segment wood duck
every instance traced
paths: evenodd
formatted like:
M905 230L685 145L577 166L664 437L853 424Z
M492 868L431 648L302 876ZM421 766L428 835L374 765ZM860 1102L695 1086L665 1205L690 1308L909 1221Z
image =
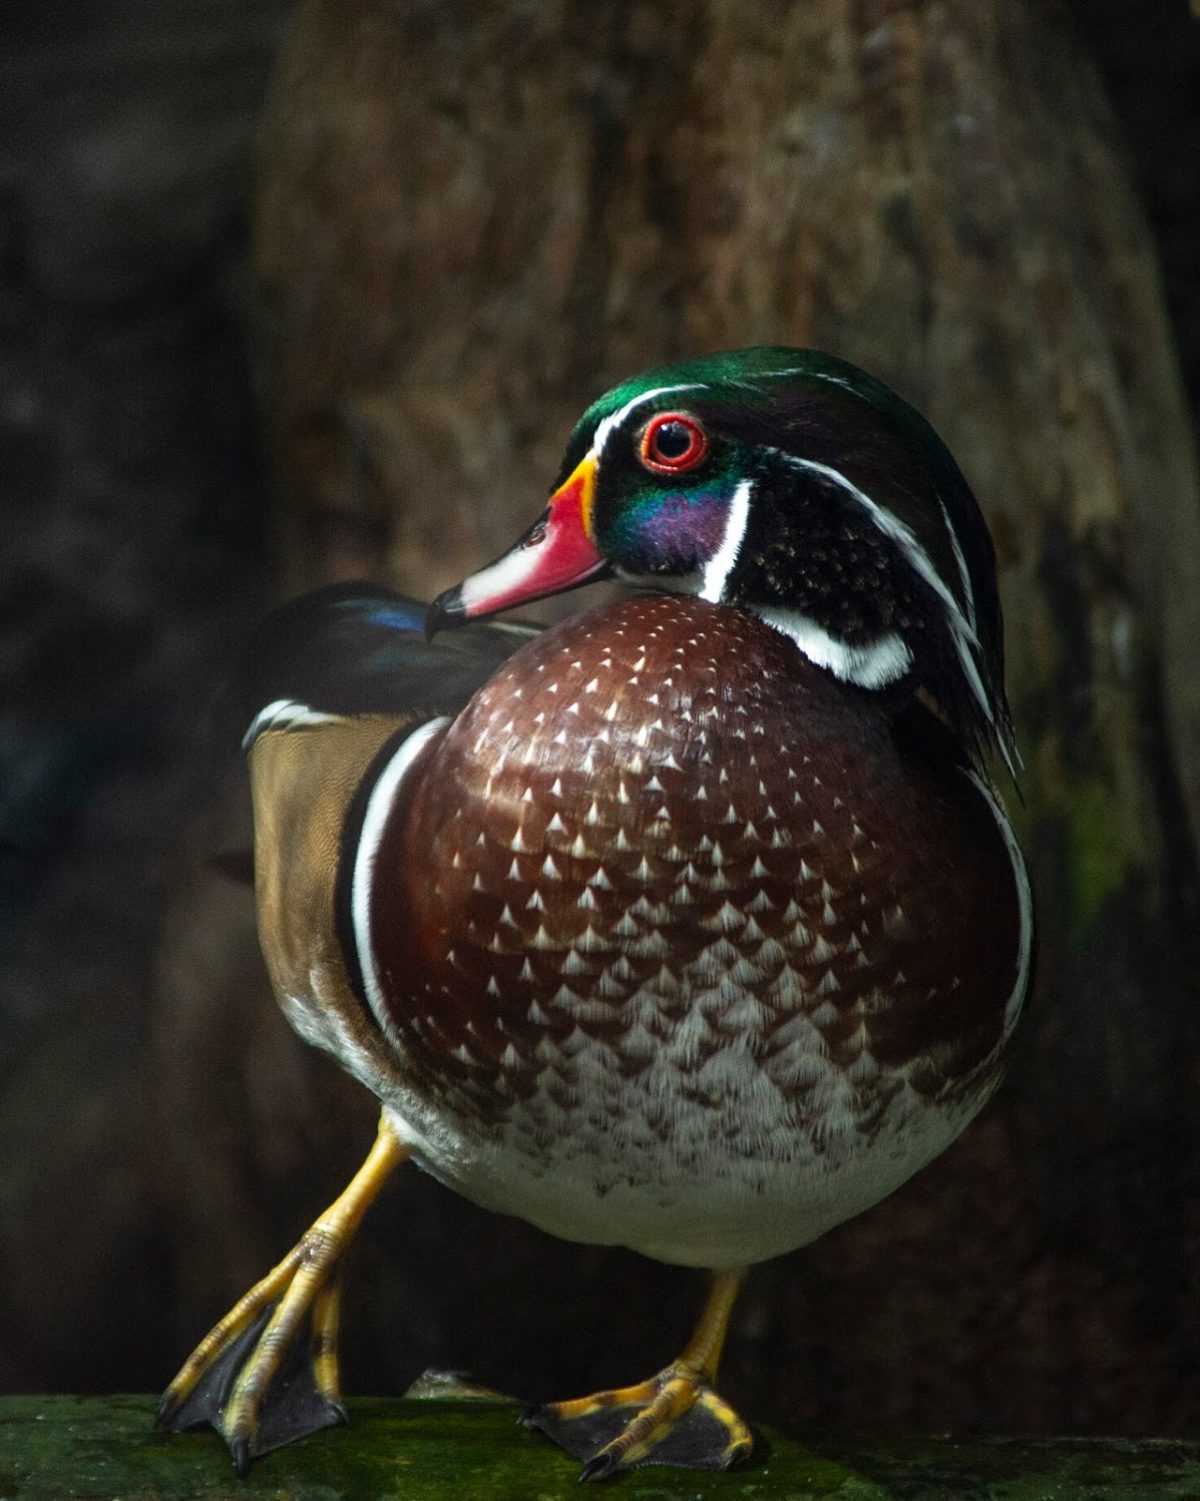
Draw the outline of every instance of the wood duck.
M649 1381L538 1409L528 1419L584 1460L588 1479L651 1461L723 1468L751 1453L750 1429L716 1391L717 1362L744 1269L803 1245L881 1200L953 1142L995 1088L1029 982L1032 898L1020 855L984 760L994 750L1014 765L992 544L963 474L927 422L885 386L844 362L806 350L764 348L710 355L644 374L603 395L576 425L547 508L508 553L422 609L378 587L340 586L289 604L264 625L236 688L253 786L259 931L275 991L292 1026L375 1092L383 1105L377 1142L347 1191L199 1346L163 1397L162 1420L176 1428L212 1421L243 1471L252 1456L342 1417L336 1361L340 1261L363 1213L394 1166L409 1159L477 1203L575 1241L622 1245L664 1262L711 1270L711 1294L685 1352ZM637 591L540 632L484 618L610 575Z

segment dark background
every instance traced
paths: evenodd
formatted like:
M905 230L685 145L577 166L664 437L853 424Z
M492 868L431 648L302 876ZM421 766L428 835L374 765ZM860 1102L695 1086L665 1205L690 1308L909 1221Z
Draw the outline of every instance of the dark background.
M432 530L391 531L382 502L345 499L334 482L297 512L289 476L321 470L326 433L288 428L281 321L298 316L278 287L294 274L279 258L280 102L256 171L267 200L250 258L255 134L267 80L293 6L228 0L117 0L41 5L8 3L0 27L0 1001L0 1391L157 1389L222 1309L276 1258L347 1177L370 1139L371 1104L289 1037L258 972L247 896L203 871L203 855L238 841L239 769L204 740L206 704L242 631L273 596L325 578L371 572L432 592L512 528L500 517L438 555ZM1156 771L1164 836L1153 857L1163 926L1132 918L1122 939L1131 981L1114 1024L1109 969L1054 954L1002 1102L972 1130L970 1147L868 1220L758 1273L740 1311L729 1358L730 1394L757 1416L853 1425L1194 1432L1198 1415L1196 872L1181 794L1168 767ZM526 1396L559 1396L648 1373L672 1352L692 1316L698 1281L619 1253L570 1248L470 1209L416 1176L381 1200L354 1261L344 1360L350 1391L399 1391L425 1363L463 1367ZM1146 208L1192 413L1200 390L1200 27L1181 1L1080 0L1071 13L1078 68L1097 67L1123 142L1119 164ZM338 437L389 490L390 429L365 400ZM1039 586L1071 616L1075 531L1048 527ZM1056 912L1055 839L1030 826L1054 935L1082 918ZM524 444L547 481L576 395ZM426 193L413 188L412 211L454 216L430 164ZM621 38L589 89L629 76ZM939 23L937 6L881 6L920 27ZM431 83L431 132L472 96L440 99ZM1046 729L1021 682L1015 700L1030 737ZM415 4L408 22L414 47L437 25ZM414 410L440 442L434 397ZM573 366L583 397L609 383ZM1057 1097L1062 1057L1088 1060L1072 1073ZM533 514L518 494L508 475L512 515ZM1098 784L1100 797L1124 795L1117 775ZM418 327L427 309L416 295L404 316ZM519 405L521 383L503 379L504 402ZM1036 756L1029 804L1042 816Z

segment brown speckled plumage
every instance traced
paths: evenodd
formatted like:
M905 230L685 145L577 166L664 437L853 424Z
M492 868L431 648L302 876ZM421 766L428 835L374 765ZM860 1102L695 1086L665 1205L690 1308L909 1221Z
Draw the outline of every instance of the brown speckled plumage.
M470 1137L498 1136L534 1175L540 1159L571 1157L587 1188L666 1181L691 1173L759 1177L762 1166L852 1155L876 1133L896 1095L907 1088L940 1110L975 1106L993 1086L1017 966L1018 912L1010 860L986 802L963 770L906 755L882 706L809 664L785 638L741 612L686 599L648 595L590 611L529 642L418 760L388 818L374 869L369 944L404 1082Z

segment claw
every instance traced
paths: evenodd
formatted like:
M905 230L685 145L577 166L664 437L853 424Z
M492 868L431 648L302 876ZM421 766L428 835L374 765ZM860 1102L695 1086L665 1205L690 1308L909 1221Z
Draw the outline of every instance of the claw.
M619 1462L614 1454L607 1450L599 1452L583 1465L578 1478L580 1482L587 1482L603 1480L610 1477L619 1466Z
M251 1460L250 1447L248 1437L240 1436L235 1439L231 1440L229 1445L233 1460L235 1471L239 1479L244 1479L248 1473Z

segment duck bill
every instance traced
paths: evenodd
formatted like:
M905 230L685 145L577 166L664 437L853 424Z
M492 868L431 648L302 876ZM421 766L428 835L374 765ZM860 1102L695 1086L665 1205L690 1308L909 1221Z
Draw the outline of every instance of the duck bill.
M591 519L597 460L590 452L551 497L548 507L516 544L496 561L440 595L430 606L426 620L427 636L444 627L484 617L581 586L606 574L610 565L594 544L591 534Z

